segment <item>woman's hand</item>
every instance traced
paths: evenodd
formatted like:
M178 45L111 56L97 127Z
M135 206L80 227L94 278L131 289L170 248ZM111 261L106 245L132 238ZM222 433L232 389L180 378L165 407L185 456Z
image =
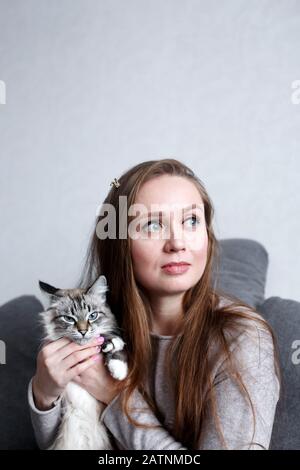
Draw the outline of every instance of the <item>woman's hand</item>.
M51 408L53 403L63 392L68 383L80 374L95 366L96 362L99 358L100 344L104 343L104 338L99 337L84 345L79 345L66 338L61 339L47 343L39 352L37 358L37 370L32 382L34 400L37 407L41 410L46 410Z
M99 401L106 405L108 405L113 399L121 390L122 386L120 381L112 377L108 371L104 363L104 358L103 353L98 354L99 360L96 361L95 367L86 369L78 374L73 380L81 386L86 390Z

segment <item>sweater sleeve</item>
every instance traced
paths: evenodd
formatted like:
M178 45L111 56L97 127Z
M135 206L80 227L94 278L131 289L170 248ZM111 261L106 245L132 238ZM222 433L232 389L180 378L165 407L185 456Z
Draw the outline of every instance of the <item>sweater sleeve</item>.
M135 450L162 450L166 449L173 450L186 450L187 448L173 438L171 434L167 431L159 421L149 407L147 403L138 391L134 390L130 403L130 408L134 403L134 412L129 413L135 420L141 423L149 424L158 426L157 428L147 429L137 427L131 424L121 410L121 398L122 392L118 395L107 405L102 414L100 420L104 423L118 443L118 449ZM145 411L141 410L142 407Z
M268 449L270 443L275 413L279 395L279 384L274 367L273 344L270 334L256 328L256 335L247 334L241 334L232 351L232 356L237 362L239 372L253 403L256 422L255 432L252 439L253 427L253 416L249 403L232 378L226 374L223 362L219 367L214 379L214 389L216 401L216 407L220 425L226 444L220 439L215 427L214 420L208 415L203 425L202 439L196 450L216 449L253 450ZM137 421L160 426L155 429L147 429L133 426L121 411L121 393L114 398L103 411L101 419L115 438L119 442L123 449L160 450L186 450L182 443L178 442L156 418L139 392L136 389L133 395L134 411L130 414ZM134 410L144 406L144 412Z
M249 394L252 403L255 420L254 424L252 411L248 397L243 394L237 384L227 373L222 366L215 377L214 386L217 411L226 446L221 441L215 427L212 417L208 416L204 424L201 445L201 449L257 450L267 450L270 444L275 414L280 392L280 385L275 370L273 342L270 333L257 327L256 335L252 335L247 332L240 337L232 352L232 356L237 365L242 380Z
M54 440L60 424L61 420L61 397L55 402L55 406L48 410L44 411L39 410L36 406L34 400L32 388L32 379L31 379L28 386L28 401L30 413L31 420L37 444L40 449L47 449L51 445Z

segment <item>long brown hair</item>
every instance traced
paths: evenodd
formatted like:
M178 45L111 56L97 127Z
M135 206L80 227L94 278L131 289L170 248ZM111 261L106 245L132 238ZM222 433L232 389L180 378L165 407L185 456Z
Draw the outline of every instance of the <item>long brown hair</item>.
M128 225L132 219L120 205L118 196L125 196L129 207L133 204L140 188L146 181L164 174L183 177L192 182L198 190L204 203L206 226L208 237L207 260L205 269L197 284L185 293L183 301L184 316L180 334L172 339L166 355L166 367L173 384L175 392L175 417L171 435L189 449L197 449L201 439L204 420L211 412L221 440L226 445L216 410L212 371L213 364L209 359L209 345L219 344L218 354L214 358L214 362L224 356L228 363L228 372L248 400L251 407L254 422L252 440L255 433L255 416L254 409L250 396L232 359L225 333L226 328L238 329L238 319L253 319L250 310L258 313L255 308L251 307L242 301L215 288L213 284L213 268L218 276L220 261L220 249L212 227L214 209L203 183L186 164L174 159L162 159L142 162L131 168L118 178L119 187L113 186L103 203L113 205L116 211L116 233L118 233L122 217ZM96 219L78 287L88 288L101 273L105 275L109 284L108 302L117 319L127 346L129 365L129 375L122 383L122 411L134 426L154 427L137 421L130 416L129 400L134 390L138 389L158 419L162 421L162 416L155 402L147 391L145 384L150 373L153 350L150 332L151 308L145 293L135 280L130 252L130 237L100 239L96 232L97 224L106 216L102 213ZM263 318L256 319L270 332L273 340L275 368L279 381L281 382L278 347L271 327ZM222 306L218 305L222 295L229 299L232 303Z

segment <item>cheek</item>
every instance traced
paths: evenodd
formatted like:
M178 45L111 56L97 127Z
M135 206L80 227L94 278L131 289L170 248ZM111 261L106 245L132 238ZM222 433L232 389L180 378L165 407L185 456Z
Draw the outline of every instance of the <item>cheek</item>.
M189 240L189 248L192 254L198 270L203 271L205 267L207 259L208 239L207 232L205 231L199 236Z
M148 266L152 259L153 261L153 256L155 253L155 245L150 241L146 242L148 241L135 240L132 244L131 252L133 265L137 270L140 265L144 266Z
M154 260L157 259L156 253L157 249L157 244L155 247L155 243L151 243L151 241L143 241L135 240L132 244L131 252L133 268L135 277L140 283L146 287L150 282L153 275L154 265Z

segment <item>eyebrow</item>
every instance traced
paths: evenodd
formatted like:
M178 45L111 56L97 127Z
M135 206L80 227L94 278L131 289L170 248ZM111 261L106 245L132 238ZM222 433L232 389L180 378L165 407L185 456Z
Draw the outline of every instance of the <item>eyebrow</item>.
M194 204L196 203L189 205L184 208L182 208L183 211L187 211L193 209L193 210L198 209L202 211L203 213L203 207L198 204ZM153 212L148 212L147 216L152 215L159 215L164 212L162 211L157 211ZM141 215L145 215L147 214L143 214Z

